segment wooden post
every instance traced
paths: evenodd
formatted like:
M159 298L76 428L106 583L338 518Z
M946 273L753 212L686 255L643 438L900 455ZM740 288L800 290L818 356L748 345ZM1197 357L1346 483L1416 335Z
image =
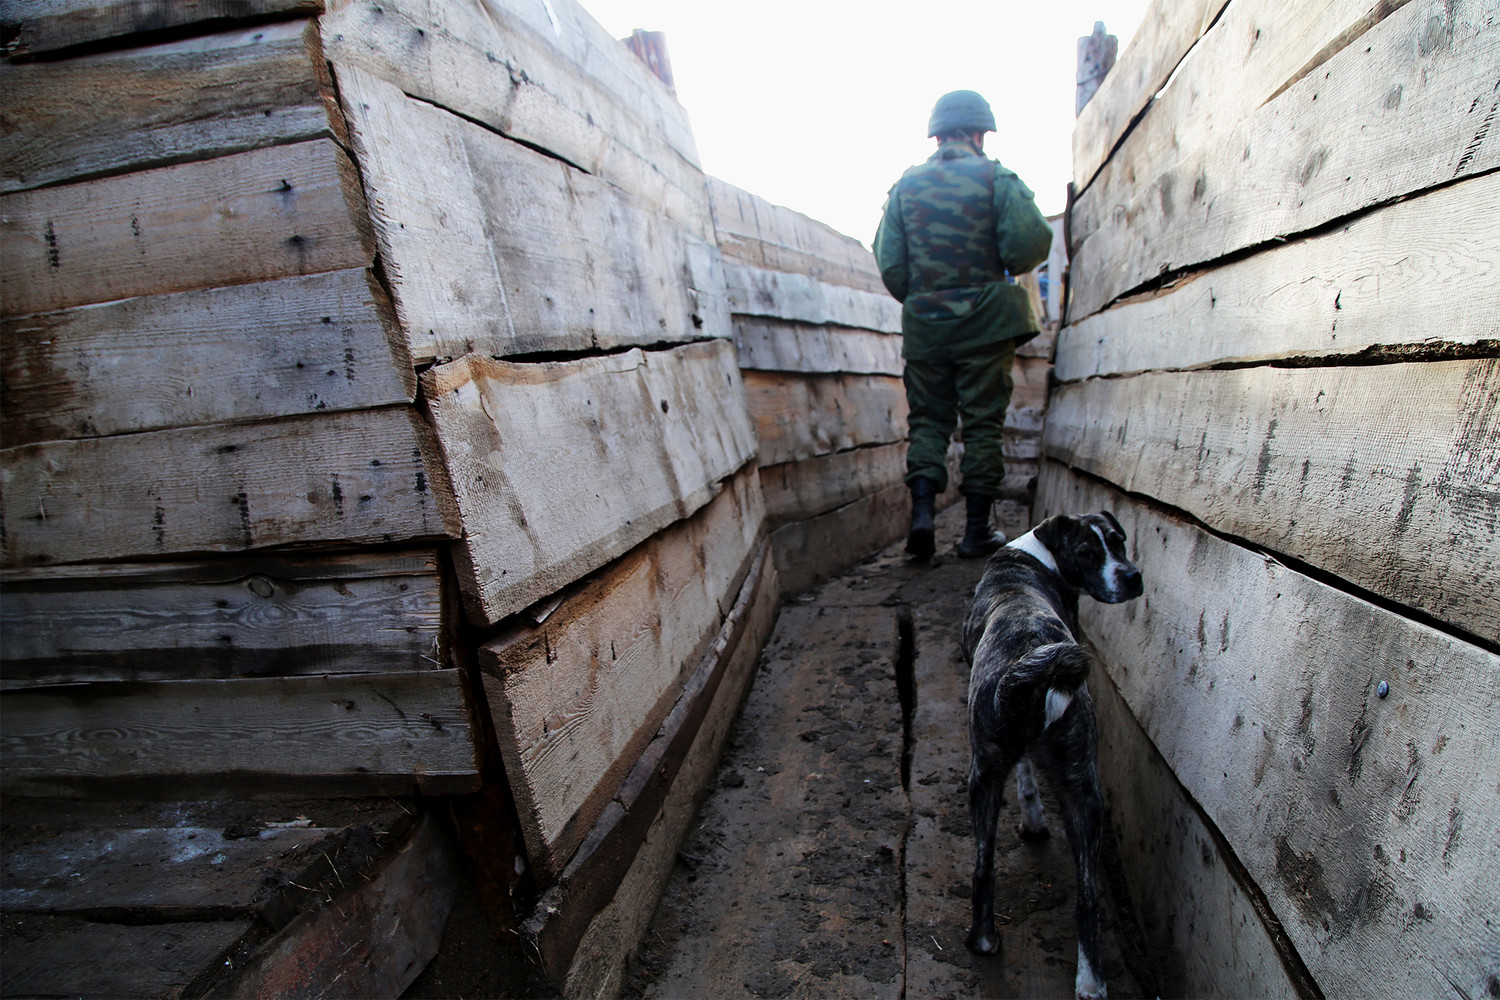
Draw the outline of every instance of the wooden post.
M1076 81L1076 95L1075 116L1081 113L1115 63L1118 50L1118 38L1105 32L1104 22L1096 21L1092 35L1078 38L1078 63Z
M675 97L675 85L664 32L634 29L631 37L621 40L663 83Z

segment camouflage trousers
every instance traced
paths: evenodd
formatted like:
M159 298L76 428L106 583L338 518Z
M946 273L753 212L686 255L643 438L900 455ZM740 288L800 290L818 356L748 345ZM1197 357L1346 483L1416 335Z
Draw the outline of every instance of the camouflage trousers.
M910 411L906 482L922 476L933 480L940 492L947 488L948 472L946 455L956 424L961 421L964 452L960 468L962 493L998 497L1004 475L1003 446L1004 417L1014 388L1013 369L1016 342L1008 340L949 360L906 360L904 382Z

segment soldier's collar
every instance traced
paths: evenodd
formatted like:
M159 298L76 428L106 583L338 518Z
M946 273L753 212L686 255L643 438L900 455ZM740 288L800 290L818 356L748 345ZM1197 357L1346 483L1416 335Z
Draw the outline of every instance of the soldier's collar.
M962 139L951 139L942 141L937 149L929 159L931 160L960 158L961 157L982 155L970 141Z

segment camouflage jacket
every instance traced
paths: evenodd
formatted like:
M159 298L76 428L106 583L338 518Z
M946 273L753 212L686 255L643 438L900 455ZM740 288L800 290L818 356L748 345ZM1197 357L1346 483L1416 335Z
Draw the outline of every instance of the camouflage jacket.
M903 356L914 361L955 356L1011 339L1027 341L1040 330L1026 291L1012 282L1009 276L1031 270L1049 255L1052 233L1031 192L1016 175L963 141L947 141L925 162L907 170L889 192L873 249L886 288L903 304Z

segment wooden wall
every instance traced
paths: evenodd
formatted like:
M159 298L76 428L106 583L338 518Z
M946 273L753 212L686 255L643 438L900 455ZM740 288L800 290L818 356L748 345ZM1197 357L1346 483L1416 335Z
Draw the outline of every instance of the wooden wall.
M1115 769L1109 796L1144 930L1169 955L1164 991L1202 995L1483 996L1500 987L1500 928L1494 919L1500 786L1494 705L1500 692L1500 542L1500 423L1500 172L1496 132L1500 12L1488 2L1183 2L1160 2L1076 127L1069 317L1057 343L1057 388L1046 418L1038 515L1108 507L1120 517L1147 582L1144 599L1116 608L1085 602L1085 624L1107 667L1098 683L1107 743L1139 765Z
M439 4L409 0L177 5L118 2L91 7L45 2L6 12L16 39L1 70L7 137L0 159L0 359L4 388L0 549L4 735L0 782L9 794L86 796L102 793L385 795L496 790L514 805L518 855L484 860L547 895L525 938L554 982L587 992L612 979L635 938L589 931L600 911L639 933L671 864L660 838L679 837L773 621L779 592L756 465L757 429L736 355L718 228L686 116L664 85L574 2Z

